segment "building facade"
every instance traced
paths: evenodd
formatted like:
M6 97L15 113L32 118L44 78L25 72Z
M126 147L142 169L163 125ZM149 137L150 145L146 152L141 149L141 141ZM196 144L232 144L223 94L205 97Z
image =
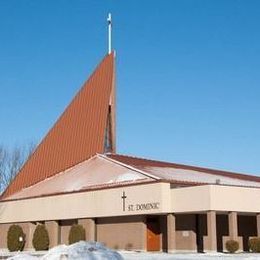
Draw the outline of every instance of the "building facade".
M115 85L114 52L106 56L47 135L10 185L2 195L0 203L0 248L6 248L7 244L6 240L8 228L15 223L22 227L26 235L26 249L31 249L33 232L38 223L44 223L50 235L50 247L68 242L68 234L71 226L76 223L83 225L86 231L86 239L99 241L112 248L144 251L195 252L226 251L225 242L230 239L238 241L240 251L248 251L248 238L260 236L260 206L256 203L260 198L260 177L165 162L156 161L116 154L115 131Z

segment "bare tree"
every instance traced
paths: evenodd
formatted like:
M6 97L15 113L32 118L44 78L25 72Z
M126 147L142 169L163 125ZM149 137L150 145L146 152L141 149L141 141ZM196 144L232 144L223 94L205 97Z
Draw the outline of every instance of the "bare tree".
M4 177L7 159L7 154L5 149L1 144L0 149L0 191L2 191L4 187Z
M30 155L31 155L35 148L35 144L33 143L29 143L28 145L24 146L15 146L14 148L8 149L4 146L0 144L0 193L4 191L5 189L10 183L14 178Z

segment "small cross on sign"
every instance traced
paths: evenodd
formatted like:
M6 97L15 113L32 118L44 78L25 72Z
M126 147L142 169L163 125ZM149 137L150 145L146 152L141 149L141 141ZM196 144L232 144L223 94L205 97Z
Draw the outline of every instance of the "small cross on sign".
M123 196L121 197L123 201L123 211L125 211L125 199L128 197L125 195L125 191L123 191Z

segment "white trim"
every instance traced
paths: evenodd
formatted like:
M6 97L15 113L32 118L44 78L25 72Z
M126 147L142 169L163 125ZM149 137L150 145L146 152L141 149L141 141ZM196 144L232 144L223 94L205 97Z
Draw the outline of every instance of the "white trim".
M111 13L108 13L107 21L108 23L108 54L110 54L112 50L112 18Z

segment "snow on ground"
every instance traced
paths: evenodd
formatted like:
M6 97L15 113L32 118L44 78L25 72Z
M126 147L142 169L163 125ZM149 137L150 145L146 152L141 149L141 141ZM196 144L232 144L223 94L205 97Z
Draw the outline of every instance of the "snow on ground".
M90 242L80 241L80 242L73 244L69 246L63 245L58 246L51 249L47 252L43 251L38 252L34 251L15 253L0 252L0 259L19 260L124 260L169 260L216 260L260 260L260 254L248 253L229 254L221 253L204 254L194 253L172 253L174 254L160 253L137 252L131 251L119 251L117 252L106 247L102 243L94 242ZM7 258L7 255L12 257Z
M18 254L14 256L8 258L6 259L19 260L39 260L39 258L28 254L21 253L19 254Z
M55 247L49 251L46 255L41 258L43 260L59 260L64 258L65 259L78 260L82 259L91 260L95 260L108 259L119 260L123 259L121 255L115 251L110 249L106 247L101 243L95 242L88 242L80 241L80 242L73 244L69 246L63 245Z
M53 248L48 251L45 255L41 256L30 255L29 253L19 253L13 256L6 259L13 260L107 260L123 260L123 257L117 252L106 247L102 243L94 242L89 242L81 241L79 242L68 246L64 245L61 245Z
M260 260L260 254L246 253L236 254L214 253L209 254L191 253L175 253L171 254L163 253L147 253L145 252L141 253L126 251L119 252L123 257L126 260L201 260L235 260Z

